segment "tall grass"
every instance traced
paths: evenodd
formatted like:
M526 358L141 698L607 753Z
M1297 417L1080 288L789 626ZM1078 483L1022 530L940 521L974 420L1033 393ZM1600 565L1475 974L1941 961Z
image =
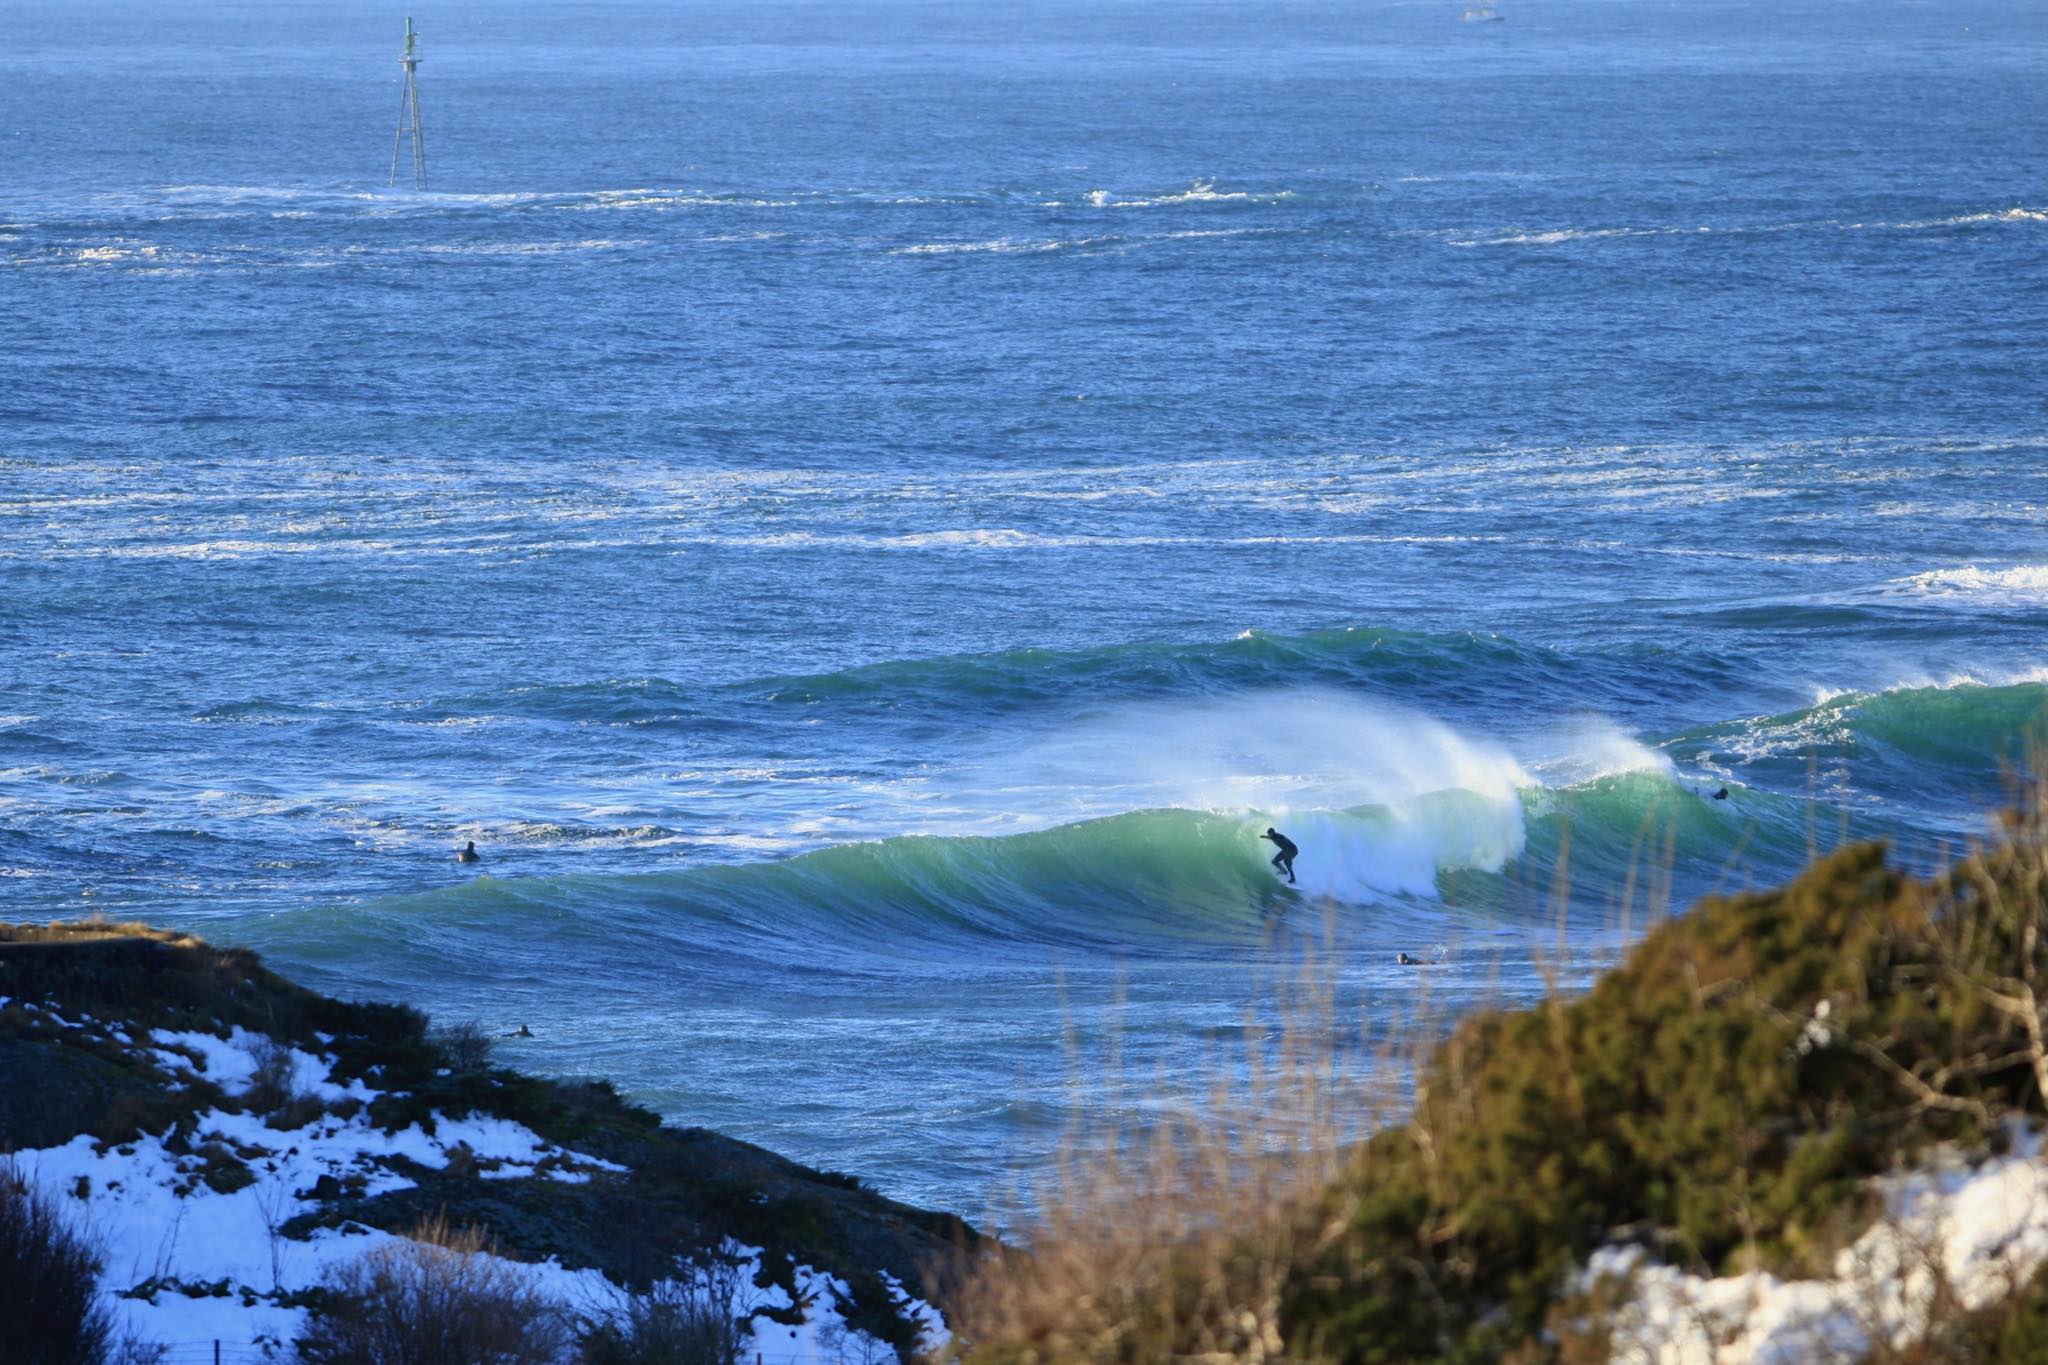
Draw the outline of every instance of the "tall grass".
M1198 1097L1151 1094L1143 1105L1151 1121L1140 1131L1112 1119L1070 1127L1052 1181L1040 1187L1022 1226L1024 1249L997 1245L966 1268L951 1307L956 1338L975 1357L1043 1361L1273 1360L1285 1354L1283 1307L1291 1276L1341 1234L1348 1210L1338 1191L1357 1136L1398 1117L1428 1005L1376 1047L1360 1047L1339 1013L1331 957L1312 952L1270 992L1270 1024L1250 1009L1232 1045L1208 1058L1209 1082ZM1104 1065L1112 1091L1122 1086L1122 1051L1113 1041Z

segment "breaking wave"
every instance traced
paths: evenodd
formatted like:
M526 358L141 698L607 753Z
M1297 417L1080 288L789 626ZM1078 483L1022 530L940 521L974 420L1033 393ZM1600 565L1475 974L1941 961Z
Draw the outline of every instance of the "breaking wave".
M625 876L576 876L518 881L484 880L359 908L362 914L554 912L727 953L850 956L929 952L959 942L1102 943L1141 953L1150 945L1255 934L1266 916L1305 902L1363 906L1394 898L1434 900L1439 876L1457 870L1499 873L1524 845L1520 804L1455 789L1400 803L1280 816L1254 811L1143 810L1005 836L910 836L824 848L786 859ZM1277 819L1306 851L1297 866L1298 886L1288 887L1272 871L1260 832Z
M1132 953L1173 950L1192 939L1254 941L1278 915L1324 907L1366 926L1385 908L1408 916L1452 904L1520 915L1565 862L1584 887L1632 884L1650 862L1672 859L1684 880L1711 885L1737 855L1796 865L1814 834L1817 799L1833 834L1871 835L1866 806L1931 797L1945 805L1982 811L2001 760L2024 761L2025 735L2048 720L2048 683L2029 681L1842 693L1796 711L1724 721L1668 736L1636 737L1591 717L1509 744L1343 690L1257 687L1260 677L1300 674L1305 661L1356 671L1383 645L1394 662L1493 656L1497 669L1554 672L1557 659L1492 639L1358 632L1294 638L1247 637L1224 646L1135 646L1070 656L1041 652L894 664L744 687L766 702L888 699L925 715L944 693L986 717L1005 696L1117 695L1117 700L935 777L929 822L894 836L819 847L792 856L637 874L480 881L365 908L367 912L540 913L658 936L682 954L829 957L842 967L872 956L968 956L1002 943L1101 943ZM620 692L641 719L690 704L682 689L645 679ZM610 704L604 687L495 700L582 712ZM1296 885L1285 885L1267 864L1269 824L1301 845ZM1847 765L1865 796L1841 805L1832 774ZM673 838L672 831L630 829L631 840Z
M933 830L813 849L787 858L624 875L477 881L368 908L364 913L542 913L662 937L680 952L841 959L986 950L990 944L1101 943L1138 954L1201 939L1255 939L1276 915L1303 908L1354 911L1437 906L1447 879L1481 880L1504 888L1532 847L1549 861L1565 824L1591 820L1590 846L1625 845L1647 814L1664 813L1707 841L1702 857L1722 857L1742 830L1685 789L1664 757L1613 729L1585 728L1559 736L1557 752L1534 763L1572 784L1554 788L1499 743L1402 708L1330 692L1268 691L1192 704L1118 705L948 775L949 808ZM1277 877L1261 833L1275 825L1302 847L1293 885Z

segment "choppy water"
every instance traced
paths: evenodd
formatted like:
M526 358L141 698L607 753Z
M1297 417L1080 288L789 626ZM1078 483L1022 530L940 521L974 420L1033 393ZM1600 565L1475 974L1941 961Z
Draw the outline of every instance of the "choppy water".
M1669 859L1675 895L1773 880L1843 834L1889 836L1916 863L1973 834L2048 711L2048 71L2034 5L1526 3L1478 26L1445 5L1078 5L453 6L420 17L431 192L385 190L398 25L324 7L0 6L0 821L0 911L145 916L258 947L318 985L536 1029L514 1062L612 1076L655 1106L930 1201L975 1210L1104 1093L1067 1086L1062 1037L1121 1031L1132 1074L1183 1076L1304 945L1334 932L1343 999L1376 1023L1404 1014L1416 982L1393 952L1436 957L1439 999L1537 991L1526 944L1556 929L1546 894L1568 829L1581 975L1623 942L1630 867ZM1274 882L1255 835L1274 822L1304 845L1296 892ZM479 876L449 856L472 837L487 855Z

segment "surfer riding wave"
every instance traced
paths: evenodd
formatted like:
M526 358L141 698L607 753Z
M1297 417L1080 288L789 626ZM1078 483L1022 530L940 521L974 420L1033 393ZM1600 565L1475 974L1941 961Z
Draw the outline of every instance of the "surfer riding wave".
M1270 861L1275 868L1285 874L1290 884L1294 884L1296 880L1292 864L1300 849L1292 841L1272 827L1268 827L1260 837L1275 844L1278 850Z

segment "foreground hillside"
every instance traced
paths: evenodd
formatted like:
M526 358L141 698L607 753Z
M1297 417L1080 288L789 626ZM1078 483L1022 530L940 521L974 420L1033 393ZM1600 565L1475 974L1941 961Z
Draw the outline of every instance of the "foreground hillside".
M924 1275L973 1233L956 1219L892 1203L844 1176L816 1171L706 1130L668 1128L600 1083L546 1081L491 1066L489 1039L468 1028L436 1033L409 1007L336 1001L281 980L250 954L135 925L0 925L0 1151L12 1152L10 1186L83 1234L108 1296L113 1340L139 1359L180 1359L222 1341L227 1360L285 1354L367 1252L412 1236L457 1244L471 1227L494 1261L516 1264L521 1284L585 1323L630 1312L629 1291L681 1283L691 1304L744 1319L728 1346L782 1360L906 1352L937 1343Z
M1347 1088L1333 1051L1291 1036L1254 1090L1197 1116L1121 1168L1087 1171L1049 1211L1029 1257L1000 1252L966 1296L953 1326L976 1361L1563 1361L2048 1360L2048 1168L2039 1157L2048 1075L2048 831L2038 807L2010 821L1996 845L1927 883L1893 871L1879 845L1845 847L1778 891L1710 899L1659 925L1585 996L1467 1017L1416 1062L1413 1110L1361 1124L1357 1107L1386 1089ZM1357 1146L1332 1135L1376 1129Z

